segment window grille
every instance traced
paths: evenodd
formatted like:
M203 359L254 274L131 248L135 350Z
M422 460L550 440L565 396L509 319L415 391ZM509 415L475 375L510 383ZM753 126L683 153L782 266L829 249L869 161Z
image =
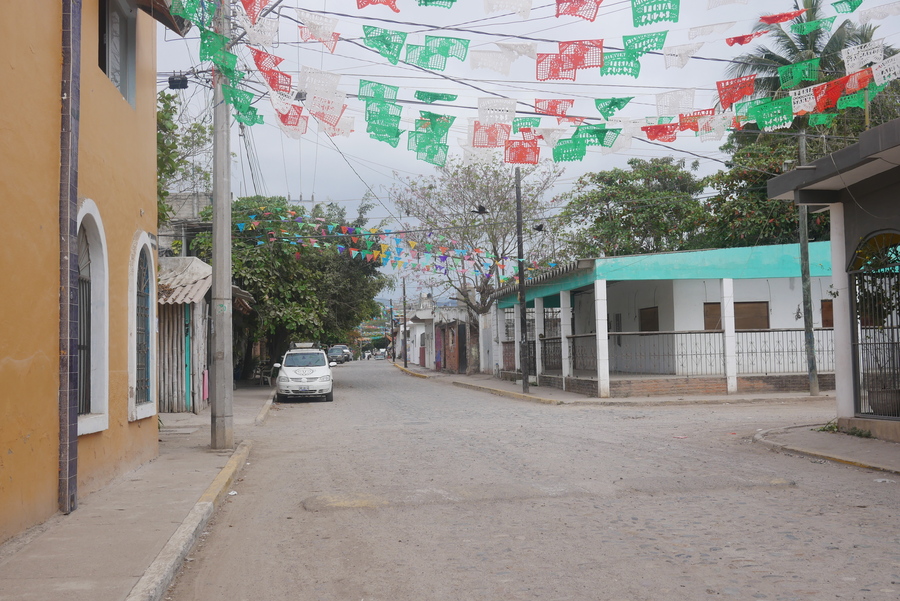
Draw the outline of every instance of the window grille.
M77 355L78 359L77 388L78 414L82 415L91 413L91 383L90 379L91 365L91 292L89 244L85 233L82 228L77 235L79 276L78 283L78 328Z
M503 310L505 333L505 340L515 340L515 309L510 307Z
M142 251L139 256L137 275L136 330L136 393L135 402L138 404L150 402L150 326L149 322L150 314L150 289L149 262L146 251Z

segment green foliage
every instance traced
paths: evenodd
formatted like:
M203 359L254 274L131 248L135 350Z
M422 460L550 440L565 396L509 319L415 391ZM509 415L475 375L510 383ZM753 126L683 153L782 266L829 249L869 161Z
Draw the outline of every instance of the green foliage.
M797 243L799 233L798 210L796 204L768 198L767 183L770 178L782 172L786 161L796 161L797 154L796 143L791 139L782 139L769 136L739 147L729 146L724 147L733 154L730 168L708 177L703 182L716 193L705 200L706 213L702 235L698 241L702 247L717 248ZM828 213L810 215L809 235L810 241L827 240L829 235Z
M701 182L693 173L696 169L696 163L686 170L685 161L666 157L644 160L635 158L628 161L630 170L619 169L585 174L577 181L573 190L561 198L569 202L561 215L565 223L576 224L566 240L568 253L578 257L610 256L671 251L693 248L704 219L703 207L697 198L703 187Z
M824 425L820 427L815 429L815 431L824 432L833 432L831 433L839 432L837 421L833 419L828 422Z
M232 242L233 279L236 284L254 296L254 316L247 325L253 340L268 339L271 357L279 357L291 341L306 340L327 343L346 342L352 329L365 320L380 314L380 309L374 298L387 284L387 278L376 270L378 264L338 252L337 245L350 246L349 236L343 236L337 226L325 241L319 233L314 235L323 241L316 247L301 245L313 235L305 224L309 222L359 227L365 223L365 214L372 206L364 204L360 207L360 217L348 224L344 210L333 204L317 206L313 216L302 215L282 197L255 197L237 199L232 206L232 219L236 229ZM196 239L192 247L202 259L211 262L211 237L205 234ZM212 209L207 209L206 218L210 218ZM244 224L240 232L236 224Z
M849 435L856 436L862 438L872 438L872 434L870 430L861 429L854 426L850 428L845 432Z
M168 197L171 192L191 191L208 194L211 184L211 169L212 131L207 117L197 120L189 117L183 113L181 103L176 95L162 91L158 93L157 112L157 182L158 224L165 224L172 216L172 209L168 202Z
M175 135L177 128L175 117L177 110L176 96L161 91L158 96L157 119L157 186L158 224L165 224L171 217L171 208L167 201L168 193L167 186L177 169L177 141Z

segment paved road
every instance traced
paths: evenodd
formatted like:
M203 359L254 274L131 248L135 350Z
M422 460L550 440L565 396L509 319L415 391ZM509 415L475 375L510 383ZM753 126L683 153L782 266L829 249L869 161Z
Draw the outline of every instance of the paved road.
M256 430L252 455L230 500L223 505L167 597L173 601L315 600L319 601L574 600L831 599L900 599L900 527L897 482L886 482L884 473L775 453L749 441L759 429L826 421L833 408L823 403L627 408L569 407L534 404L471 391L404 375L383 360L339 365L334 403L288 403L274 406L264 427Z

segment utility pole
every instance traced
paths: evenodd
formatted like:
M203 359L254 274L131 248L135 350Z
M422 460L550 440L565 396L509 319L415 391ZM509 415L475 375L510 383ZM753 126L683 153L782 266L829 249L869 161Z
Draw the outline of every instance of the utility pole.
M402 337L403 359L404 368L408 368L408 362L409 342L407 336L407 313L405 275L402 279L403 307L403 330Z
M231 210L230 175L230 115L224 99L222 87L226 77L218 70L214 70L214 134L212 254L212 339L213 355L210 367L211 383L211 448L216 449L232 449L234 444L233 415L232 299ZM227 38L230 33L230 0L219 2L217 20L219 33Z
M394 334L394 318L393 303L393 299L390 299L390 317L389 326L391 345L391 357L392 363L395 363L396 347L396 337Z
M521 333L520 356L523 384L523 393L529 393L529 354L527 326L527 318L526 295L524 263L522 202L521 197L520 168L516 166L515 174L516 213L517 227L517 237L518 249L517 253L518 273L518 300L520 307L520 327Z
M809 257L808 222L808 208L804 203L799 203L799 228L801 275L803 306L804 330L804 344L807 361L810 396L819 396L819 387L815 349L812 309L811 284ZM806 130L804 129L800 133L799 146L799 163L802 168L807 162Z

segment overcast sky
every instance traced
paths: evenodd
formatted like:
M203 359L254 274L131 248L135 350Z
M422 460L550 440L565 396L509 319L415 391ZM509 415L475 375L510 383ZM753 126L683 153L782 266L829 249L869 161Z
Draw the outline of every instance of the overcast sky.
M303 65L342 75L339 90L356 95L360 78L400 87L399 100L411 101L416 90L459 94L459 98L448 106L424 106L404 102L402 128L410 130L421 109L458 116L450 135L451 153L461 154L460 142L466 143L468 118L475 118L479 98L487 96L473 86L519 100L519 110L528 110L537 98L576 100L569 114L589 117L592 123L602 122L593 99L626 96L636 97L620 114L633 119L656 115L656 94L684 88L696 89L695 109L711 108L716 102L716 80L725 80L726 61L756 45L728 47L724 39L749 33L761 16L794 10L791 0L756 0L708 8L708 0L683 0L678 23L663 22L637 28L632 23L631 0L604 0L594 23L573 16L555 17L555 3L536 0L527 20L508 11L487 13L483 0L459 0L450 8L418 7L413 0L397 0L399 14L380 4L359 9L355 0L285 0L278 6L281 17L278 42L267 51L284 59L279 68L295 77ZM364 103L350 97L347 112L355 117L355 131L348 137L327 137L312 124L300 141L285 136L275 124L274 111L266 98L256 103L266 122L252 127L247 138L239 138L237 123L232 126L233 192L237 196L259 193L345 202L351 217L362 194L371 189L383 202L370 216L378 218L397 215L387 200L387 188L396 183L395 172L404 177L433 174L434 168L407 150L405 135L396 149L365 134ZM452 59L444 72L427 73L402 64L395 66L376 53L342 40L333 55L319 42L300 43L294 8L312 11L324 11L340 21L335 29L343 38L360 39L365 24L408 33L407 44L423 44L425 34L470 39L469 50L499 50L494 42L537 41L537 52L557 53L556 41L603 39L607 47L622 48L624 35L669 31L665 46L705 42L684 69L665 69L663 56L643 56L640 77L600 76L597 69L579 70L576 82L535 81L535 60L519 57L508 76ZM564 163L566 172L557 189L561 192L583 173L621 166L631 157L647 158L671 155L700 161L703 175L720 168L719 142L700 142L686 131L668 150L635 139L630 149L606 155L592 147L582 162ZM199 60L196 28L183 40L159 27L158 66L162 83L171 72L208 69ZM192 79L190 89L180 92L195 113L209 108L210 92ZM886 43L900 47L900 16L875 22ZM734 22L726 31L690 39L691 28ZM249 176L251 162L245 149L248 138L258 160L259 186L256 190ZM239 45L237 52L243 65L256 72L249 51ZM895 2L865 0L859 11ZM543 117L542 127L556 126L556 119ZM830 1L825 3L827 16L835 14ZM466 32L440 30L448 26L464 28ZM542 158L552 156L550 149L542 146ZM838 24L848 15L838 15Z

